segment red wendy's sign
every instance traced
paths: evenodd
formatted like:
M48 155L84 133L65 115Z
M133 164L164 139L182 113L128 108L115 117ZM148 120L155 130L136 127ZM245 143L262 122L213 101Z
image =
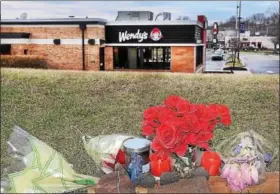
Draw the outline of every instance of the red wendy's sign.
M219 30L218 28L218 24L216 21L213 25L212 31L213 35L217 35Z

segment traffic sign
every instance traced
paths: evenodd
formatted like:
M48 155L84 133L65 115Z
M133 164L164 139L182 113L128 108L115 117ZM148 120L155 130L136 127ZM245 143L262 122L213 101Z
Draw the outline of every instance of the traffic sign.
M240 23L240 33L245 33L245 23Z

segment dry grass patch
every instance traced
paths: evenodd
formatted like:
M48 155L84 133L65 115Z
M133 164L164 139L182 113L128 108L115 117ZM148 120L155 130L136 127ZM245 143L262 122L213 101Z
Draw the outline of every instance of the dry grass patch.
M142 115L145 108L159 104L169 95L173 94L181 96L195 103L220 103L227 104L232 112L233 122L229 128L216 128L213 146L217 145L220 140L245 130L253 129L271 141L275 146L279 146L279 75L252 75L248 76L199 74L151 73L116 72L91 72L21 69L1 69L1 175L4 167L8 166L11 160L7 155L7 146L6 142L14 124L18 123L25 128L32 134L45 142L64 155L69 162L73 164L77 172L91 175L95 172L96 168L94 163L84 150L81 139L74 131L75 127L84 133L92 136L104 134L123 133L141 135L141 127ZM279 160L275 160L269 168L276 171L279 167Z

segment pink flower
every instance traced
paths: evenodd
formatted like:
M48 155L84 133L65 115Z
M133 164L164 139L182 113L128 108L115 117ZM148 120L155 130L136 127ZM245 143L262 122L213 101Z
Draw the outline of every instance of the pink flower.
M252 185L254 185L258 183L259 176L258 175L258 171L255 166L250 166L250 174L252 181Z
M229 176L230 168L231 168L230 164L225 164L222 170L221 177L223 178L227 178Z

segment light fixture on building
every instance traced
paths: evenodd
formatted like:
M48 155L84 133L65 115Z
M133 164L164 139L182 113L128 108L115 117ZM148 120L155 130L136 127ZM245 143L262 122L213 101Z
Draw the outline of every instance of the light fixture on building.
M101 39L100 40L100 45L103 45L105 42L105 40Z
M54 39L53 41L55 45L60 45L61 44L61 40L59 39Z
M88 42L88 44L93 45L95 44L95 39L89 39Z

